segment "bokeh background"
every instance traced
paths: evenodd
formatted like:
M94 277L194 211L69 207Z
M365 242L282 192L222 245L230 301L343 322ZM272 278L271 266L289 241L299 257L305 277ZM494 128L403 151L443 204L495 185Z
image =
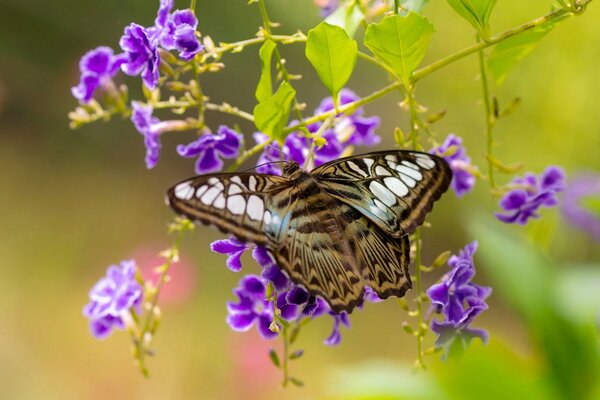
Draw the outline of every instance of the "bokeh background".
M308 384L303 388L279 389L279 372L271 366L265 351L279 342L264 343L254 331L244 334L231 332L225 322L225 304L240 277L225 268L223 256L209 252L208 244L222 235L203 227L187 237L182 245L182 259L164 296L162 325L155 342L157 357L150 360L151 377L145 380L131 362L129 337L119 332L99 343L91 337L81 311L91 286L111 264L133 256L148 272L157 263L156 254L172 242L165 229L173 214L163 204L163 193L172 183L193 174L193 161L177 158L174 147L193 138L179 133L163 138L164 154L156 170L145 170L142 139L129 122L119 120L68 130L66 113L77 105L69 90L78 80L78 59L87 50L102 44L116 47L124 26L133 21L150 26L159 1L0 0L0 248L2 272L0 287L0 397L7 399L235 399L356 399L600 398L597 321L600 304L600 252L596 241L568 224L557 209L543 210L544 218L523 228L503 226L490 218L495 206L483 181L473 193L458 201L451 192L437 205L430 219L434 227L426 231L424 261L431 261L441 250L457 250L476 238L482 247L477 256L478 283L494 286L489 309L475 324L491 331L490 345L475 342L461 361L440 362L435 355L427 359L428 372L411 373L416 353L415 340L400 329L407 316L393 299L352 314L352 328L344 331L342 345L330 349L322 345L331 327L326 317L307 326L298 342L307 353L292 365L292 372ZM570 176L600 169L600 116L598 98L600 91L600 4L592 4L584 15L561 23L509 77L503 86L492 88L503 104L518 95L524 100L520 109L497 125L498 156L507 162L524 161L527 170L539 172L548 164L562 165ZM447 116L433 127L441 139L451 131L464 137L473 161L484 167L484 121L476 57L469 57L426 78L419 86L417 96L432 111L447 110ZM225 72L204 78L205 92L216 102L227 101L249 111L260 70L255 48L224 57ZM242 0L199 0L197 12L202 33L226 42L252 37L260 24L258 10ZM425 64L473 42L473 30L442 1L434 1L424 12L437 28ZM271 18L282 23L282 31L306 30L320 22L319 12L311 0L268 0ZM546 13L551 1L500 1L491 20L496 33ZM305 75L298 95L313 110L327 93L304 58L301 44L284 48L290 71ZM402 98L394 94L367 106L367 114L381 116L382 149L393 145L393 127L406 125L407 117L396 105ZM387 83L386 76L360 60L349 86L363 96ZM210 124L240 122L215 114L208 114ZM246 272L258 268L246 259ZM250 135L253 127L240 123L241 128ZM426 277L431 284L443 270ZM187 7L186 1L176 1L178 8Z

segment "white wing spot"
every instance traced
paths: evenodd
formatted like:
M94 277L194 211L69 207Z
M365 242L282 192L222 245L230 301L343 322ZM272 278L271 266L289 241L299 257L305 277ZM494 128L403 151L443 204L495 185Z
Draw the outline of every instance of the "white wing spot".
M213 204L214 207L220 209L224 209L225 207L225 202L226 204L225 198L221 192L216 199Z
M256 191L256 188L257 180L254 176L250 176L249 179L248 189L251 191Z
M385 213L387 212L387 207L381 202L379 200L375 199L374 202L376 207L381 211Z
M393 193L380 183L376 181L370 182L369 188L371 192L385 204L388 206L391 206L396 203L396 198Z
M208 186L206 185L204 185L200 187L196 190L196 196L199 200L204 193L205 193L208 188Z
M219 182L219 181L216 177L212 177L208 179L208 183L213 186Z
M271 223L272 217L272 216L269 210L265 211L263 218L265 225L269 225Z
M263 200L259 197L255 195L251 195L248 200L248 206L246 210L247 215L253 220L259 220L263 217L263 213L264 209Z
M388 159L387 164L390 168L394 169L396 168L398 164L392 161L389 161Z
M399 165L398 167L397 165L396 171L401 174L405 175L417 181L419 181L423 179L423 177L421 173L411 168L407 167L403 165Z
M242 188L245 189L246 187L242 182L240 177L239 176L235 176L231 178L230 181L237 184Z
M230 184L229 187L228 191L228 195L234 195L240 193L242 193L241 187L235 184Z
M376 175L379 176L390 176L392 175L390 171L389 171L385 168L381 166L377 166L375 170Z
M416 165L413 163L409 161L403 160L402 163L403 164L408 167L409 167L418 171L420 168Z
M239 195L233 195L235 196L230 196L227 200L227 208L232 214L237 215L241 215L243 214L245 210L246 202L243 196Z
M371 171L370 170L374 163L374 160L370 158L364 158L363 161L366 165L369 171Z
M400 174L400 177L403 182L410 187L413 188L416 186L417 181L406 175L402 174Z
M385 160L396 163L398 160L396 156L394 155L386 155L385 158Z
M194 193L194 189L193 188L190 184L189 182L179 183L175 188L174 193L175 193L175 197L182 200L189 200L193 197Z
M403 197L409 193L409 191L406 185L401 182L398 178L392 177L388 177L383 180L385 184L393 193L399 197Z
M418 154L413 154L415 155L417 164L423 168L427 169L431 169L435 167L435 163L430 157L426 155L421 153L416 153Z
M207 190L207 192L202 196L201 200L205 205L210 206L216 198L221 192L221 190L215 187L212 187Z
M361 175L361 176L366 177L369 175L358 166L358 165L351 161L348 161L347 164L350 168Z

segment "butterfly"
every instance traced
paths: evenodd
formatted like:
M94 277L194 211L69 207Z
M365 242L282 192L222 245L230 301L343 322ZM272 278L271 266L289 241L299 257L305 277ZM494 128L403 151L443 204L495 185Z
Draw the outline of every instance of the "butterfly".
M365 286L369 287L381 298L392 296L402 297L412 284L409 276L410 248L408 235L421 225L434 203L447 190L452 178L452 172L445 159L426 153L396 150L376 152L342 158L321 165L309 172L302 170L296 162L286 162L281 176L255 173L225 173L201 175L182 181L169 189L166 198L168 205L177 213L193 221L212 226L243 241L266 247L279 266L295 284L302 286L311 294L322 297L334 312L350 312L363 301Z

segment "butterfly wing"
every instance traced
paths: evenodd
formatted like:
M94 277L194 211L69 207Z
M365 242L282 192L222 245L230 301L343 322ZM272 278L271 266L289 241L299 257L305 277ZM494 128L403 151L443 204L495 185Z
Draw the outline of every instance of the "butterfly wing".
M283 177L262 174L240 173L231 174L202 175L180 182L168 190L166 200L169 206L179 214L184 216L191 220L215 226L223 232L234 235L241 240L265 246L274 244L278 240L277 233L270 228L276 224L276 217L271 211L273 207L272 203L285 193L290 186L290 180Z
M402 297L412 286L408 269L410 262L410 247L407 234L399 238L391 236L381 229L377 225L354 208L346 204L341 204L340 208L345 226L345 236L352 241L352 246L366 285L370 287L381 298L392 296Z
M328 194L356 209L376 224L382 230L395 237L399 237L412 232L423 223L426 215L432 208L434 203L447 190L452 178L452 172L446 161L439 157L422 152L396 150L370 153L336 160L317 167L311 173Z
M339 202L318 189L314 181L303 184L285 177L257 174L215 174L195 177L176 184L167 192L167 203L178 213L192 220L215 226L223 232L234 235L240 240L265 246L273 256L278 264L296 284L302 285L312 294L322 296L336 312L349 311L362 302L365 283L349 243L344 237L344 228L338 222Z
M293 282L304 287L312 294L323 297L335 312L345 311L349 312L363 301L365 283L354 253L353 242L346 237L341 213L343 204L319 190L312 191L311 187L317 187L314 181L304 188L302 183L289 193L289 206L284 210L281 206L281 212L285 217L280 228L281 236L280 246L270 249L278 265L289 275Z

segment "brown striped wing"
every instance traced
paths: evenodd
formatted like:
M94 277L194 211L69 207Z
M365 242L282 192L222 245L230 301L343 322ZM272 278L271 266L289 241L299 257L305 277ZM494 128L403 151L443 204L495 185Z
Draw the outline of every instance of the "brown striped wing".
M316 168L311 173L328 194L356 209L372 221L381 229L390 235L398 237L411 233L422 223L435 202L447 190L452 178L452 172L446 161L436 156L420 152L396 150L372 153L349 157L327 163Z
M400 238L393 238L357 210L350 206L342 203L340 209L345 226L345 237L351 241L354 254L362 272L365 284L378 294L379 298L386 298L390 296L402 297L412 286L409 273L410 255L410 246L407 234Z
M287 197L291 183L289 179L283 177L260 174L239 173L233 174L202 175L178 183L168 190L166 199L169 206L179 214L184 216L191 220L214 226L223 232L234 235L240 240L266 246L275 244L279 239L272 227L278 225L277 216L272 213L273 203Z

